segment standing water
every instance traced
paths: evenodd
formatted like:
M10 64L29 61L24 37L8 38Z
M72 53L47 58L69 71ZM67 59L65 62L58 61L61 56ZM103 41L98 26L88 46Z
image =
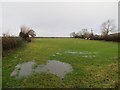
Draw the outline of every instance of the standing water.
M37 63L33 62L28 62L16 65L14 70L11 74L11 76L13 76L17 78L20 78L24 76L28 76L33 74L36 73L41 73L45 72L46 73L50 73L54 74L59 77L61 78L65 78L63 77L68 73L72 71L72 66L69 64L54 60L48 60L47 64L45 65L39 65L35 68L32 67Z
M72 71L72 66L69 64L58 61L54 60L48 60L48 63L45 65L41 67L42 66L38 66L35 70L35 72L42 72L40 71L44 72L48 72L56 75L61 78L65 78L63 77L68 73Z

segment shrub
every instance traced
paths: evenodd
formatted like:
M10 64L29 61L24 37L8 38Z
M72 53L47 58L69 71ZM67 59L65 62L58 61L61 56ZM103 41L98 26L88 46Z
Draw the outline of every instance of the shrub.
M120 42L120 33L114 33L116 34L111 34L106 36L102 35L101 36L99 35L95 35L93 36L93 40L100 40L111 41Z
M22 38L18 37L14 37L8 36L10 37L2 37L2 49L3 51L10 50L14 48L16 48L22 45L23 43L23 42Z

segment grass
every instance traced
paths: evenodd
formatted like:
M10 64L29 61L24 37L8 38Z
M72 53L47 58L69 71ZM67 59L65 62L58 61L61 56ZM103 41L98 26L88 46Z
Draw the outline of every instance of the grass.
M3 80L2 85L3 83L3 88L11 87L28 88L54 88L58 87L65 88L78 88L76 87L83 88L93 88L91 87L98 88L113 88L117 86L118 76L118 43L112 42L99 41L89 40L84 40L72 38L34 38L32 42L27 44L27 46L16 49L18 50L13 50L8 56L4 57L3 58ZM35 60L37 64L44 64L49 60L56 60L67 63L71 64L73 68L73 71L65 76L63 80L58 77L55 75L46 73L38 74L34 74L26 78L18 79L13 78L15 77L10 77L11 72L13 71L15 66L19 63L31 61ZM96 52L95 56L94 58L86 57L82 57L78 54L63 53L67 51L82 52ZM58 52L63 54L61 55L51 56L54 54Z

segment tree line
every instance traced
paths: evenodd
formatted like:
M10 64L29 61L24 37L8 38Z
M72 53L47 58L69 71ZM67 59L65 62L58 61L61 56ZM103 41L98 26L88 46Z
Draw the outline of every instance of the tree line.
M114 41L120 41L120 33L109 34L112 33L114 30L115 32L116 27L114 23L114 20L112 20L108 19L108 20L102 23L101 26L100 31L101 29L101 35L94 34L92 29L91 27L90 33L87 28L83 28L82 30L78 32L74 32L70 33L70 37L77 38L87 39L92 40L99 40Z

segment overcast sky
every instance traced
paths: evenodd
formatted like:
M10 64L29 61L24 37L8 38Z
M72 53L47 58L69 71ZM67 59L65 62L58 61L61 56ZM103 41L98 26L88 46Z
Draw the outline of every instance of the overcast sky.
M118 7L117 2L46 2L28 3L22 2L24 3L16 3L12 2L10 3L3 3L2 6L2 33L6 33L8 32L13 35L18 36L18 34L20 30L21 25L25 25L31 28L36 32L37 36L41 36L39 37L46 36L69 36L70 33L74 31L77 32L81 30L82 28L86 28L90 31L91 27L92 28L94 33L98 34L102 33L100 31L100 27L103 22L109 19L114 19L115 21L116 26L117 26L118 20Z

